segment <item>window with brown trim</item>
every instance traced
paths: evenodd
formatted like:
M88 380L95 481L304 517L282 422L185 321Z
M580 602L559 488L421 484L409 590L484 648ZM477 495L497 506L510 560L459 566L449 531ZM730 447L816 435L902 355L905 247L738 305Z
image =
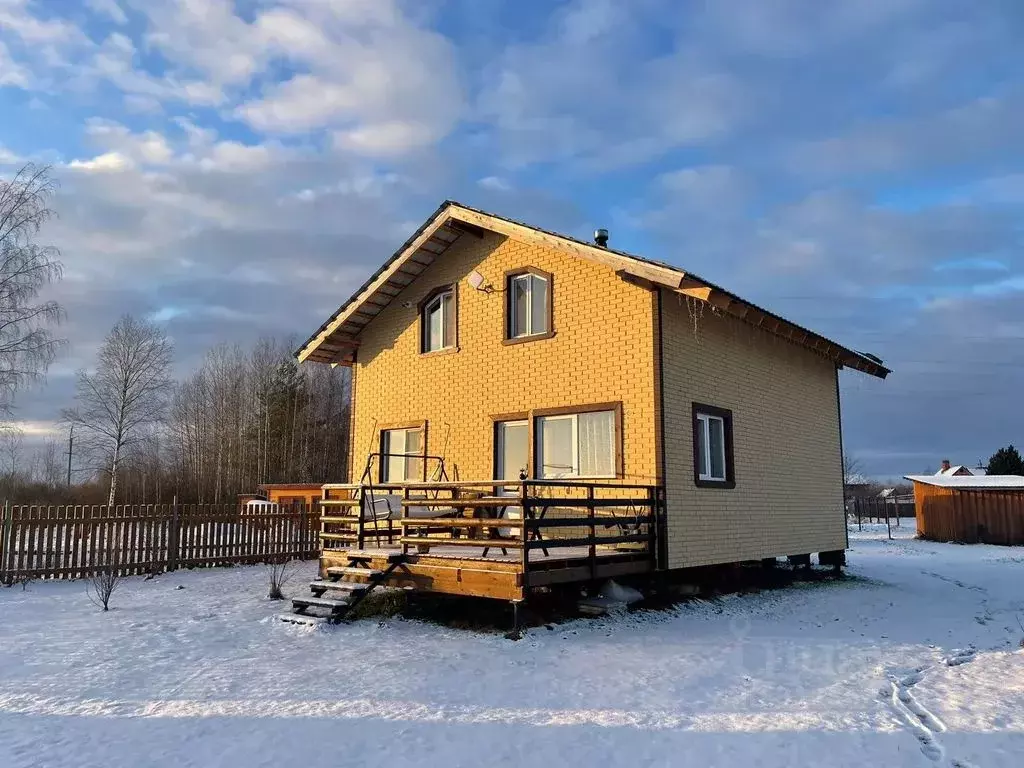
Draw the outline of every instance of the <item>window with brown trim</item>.
M733 418L731 410L694 402L693 413L694 480L697 487L730 489L735 487L735 479L733 453Z
M412 425L380 429L380 467L379 474L380 482L389 483L425 480L426 430L425 422Z
M536 410L532 412L534 438L533 457L534 475L540 479L548 479L578 477L585 478L613 478L622 476L622 416L621 403L607 403L595 405Z
M448 285L435 288L419 303L420 331L420 352L424 354L432 352L455 349L458 341L457 329L458 315L456 286Z
M531 267L506 272L504 321L505 335L505 343L517 343L553 337L553 277L550 273Z

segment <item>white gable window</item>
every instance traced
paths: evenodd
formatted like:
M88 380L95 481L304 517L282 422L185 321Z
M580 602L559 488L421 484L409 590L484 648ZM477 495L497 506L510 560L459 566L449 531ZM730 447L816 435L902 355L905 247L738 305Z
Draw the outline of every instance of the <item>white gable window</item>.
M693 408L694 428L694 469L695 483L701 487L717 487L730 488L735 486L732 462L732 413L728 410L706 405L694 404Z
M618 441L616 412L612 409L586 412L557 414L537 416L535 423L535 438L536 474L538 478L549 479L580 477L616 477L616 446Z
M421 353L429 352L456 347L456 326L457 320L455 290L449 286L432 292L421 305Z
M424 460L423 456L425 448L423 438L424 431L422 427L381 430L381 451L380 476L381 482L392 483L423 480Z
M510 341L518 341L550 337L552 330L551 275L537 270L530 269L509 274L507 279L506 320L506 339Z

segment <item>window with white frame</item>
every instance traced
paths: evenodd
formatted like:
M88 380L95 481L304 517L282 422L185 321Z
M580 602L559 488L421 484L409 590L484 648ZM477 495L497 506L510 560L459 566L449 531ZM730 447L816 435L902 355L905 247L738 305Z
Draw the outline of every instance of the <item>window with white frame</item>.
M429 352L452 348L456 345L456 302L454 288L444 288L429 296L422 306L421 313L421 352Z
M523 340L534 337L551 335L551 276L530 271L509 276L507 288L507 337L511 340Z
M616 419L614 410L596 411L536 416L535 424L535 471L538 478L596 477L616 477Z
M423 479L424 458L423 427L381 430L381 482L389 482L393 483L419 480Z
M732 414L730 410L704 405L694 404L694 472L697 485L707 487L731 487L735 486L732 462Z

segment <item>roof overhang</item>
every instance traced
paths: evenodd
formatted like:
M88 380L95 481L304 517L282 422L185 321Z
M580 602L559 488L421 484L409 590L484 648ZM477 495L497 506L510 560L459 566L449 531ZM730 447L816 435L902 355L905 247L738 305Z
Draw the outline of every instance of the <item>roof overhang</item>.
M335 365L351 365L359 345L359 333L382 311L455 243L465 236L480 237L489 232L542 246L608 266L624 279L648 287L666 288L681 295L707 303L718 311L815 351L831 359L839 366L846 366L883 379L890 372L877 358L854 351L757 306L717 286L681 269L544 230L446 200L437 210L331 318L318 329L296 353L298 360L328 363Z

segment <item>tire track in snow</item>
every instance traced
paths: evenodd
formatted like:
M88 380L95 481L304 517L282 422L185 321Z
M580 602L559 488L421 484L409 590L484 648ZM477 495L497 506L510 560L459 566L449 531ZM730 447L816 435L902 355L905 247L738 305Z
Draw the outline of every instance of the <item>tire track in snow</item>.
M890 686L888 695L893 709L899 714L921 745L922 752L931 760L937 763L944 760L946 751L936 735L947 731L945 724L935 715L918 701L911 690L937 665L919 667L911 674L904 676L888 675ZM943 658L942 665L949 667L959 666L974 661L977 653L974 648L954 650L952 654ZM954 758L950 763L951 768L978 768L971 763Z

